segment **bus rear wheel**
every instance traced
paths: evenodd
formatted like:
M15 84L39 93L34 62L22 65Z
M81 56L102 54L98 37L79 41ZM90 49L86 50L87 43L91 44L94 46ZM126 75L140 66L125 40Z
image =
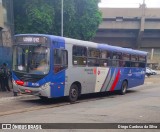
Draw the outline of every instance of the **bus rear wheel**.
M73 102L77 101L79 94L78 90L78 86L75 84L73 84L70 89L69 94L69 99L70 103L75 103Z
M128 86L128 84L126 80L124 82L123 80L121 87L120 94L123 95L126 93Z

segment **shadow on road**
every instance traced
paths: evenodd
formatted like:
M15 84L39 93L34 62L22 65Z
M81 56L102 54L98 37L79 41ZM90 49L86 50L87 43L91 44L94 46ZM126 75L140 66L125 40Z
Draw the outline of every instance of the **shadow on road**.
M117 96L124 96L122 95L118 95L120 94L116 91L114 92L107 92L99 93L85 94L80 96L77 102L77 103L84 102L92 101L97 100L108 98L113 98L117 97L118 98ZM36 105L51 105L56 104L69 103L68 98L66 97L55 98L43 100L37 97L35 98L19 100L24 103L30 103ZM131 94L137 92L136 90L128 90L126 94Z

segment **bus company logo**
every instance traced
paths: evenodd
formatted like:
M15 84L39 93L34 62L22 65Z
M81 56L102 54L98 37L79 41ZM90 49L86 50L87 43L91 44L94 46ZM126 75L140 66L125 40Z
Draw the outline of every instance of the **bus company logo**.
M32 86L40 86L39 83L32 83Z
M2 129L12 129L11 126L11 124L2 124Z

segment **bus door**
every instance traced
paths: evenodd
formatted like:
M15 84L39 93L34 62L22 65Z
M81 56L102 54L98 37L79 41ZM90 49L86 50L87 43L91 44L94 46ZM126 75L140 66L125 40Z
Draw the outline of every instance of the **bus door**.
M52 81L53 79L52 85L53 83L52 87L53 86L51 90L51 96L54 97L59 97L64 96L65 80L65 70L68 66L68 54L66 50L62 49L54 49L53 52L53 77Z

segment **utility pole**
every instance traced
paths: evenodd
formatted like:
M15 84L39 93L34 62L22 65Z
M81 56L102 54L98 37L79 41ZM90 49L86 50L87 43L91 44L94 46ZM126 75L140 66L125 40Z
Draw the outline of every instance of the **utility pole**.
M63 0L61 0L61 35L63 38Z

